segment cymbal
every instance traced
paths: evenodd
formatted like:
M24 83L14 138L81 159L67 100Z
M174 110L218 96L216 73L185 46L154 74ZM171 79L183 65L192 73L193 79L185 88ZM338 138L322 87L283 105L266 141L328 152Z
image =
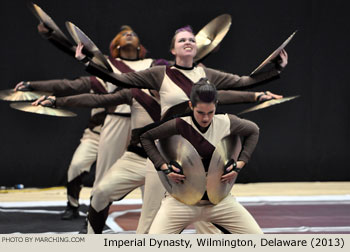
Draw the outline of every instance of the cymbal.
M217 17L211 21L199 31L195 37L197 45L197 53L193 61L198 61L202 59L215 49L218 45L223 39L229 30L231 23L231 16L228 14L224 14Z
M39 6L33 3L29 2L28 1L28 6L29 8L37 19L50 29L56 32L57 35L65 42L73 46L69 40L66 36L60 29L49 15L42 10Z
M94 43L82 30L72 23L68 21L66 23L66 27L74 40L77 44L82 43L84 46L85 50L92 54L92 61L102 67L112 72L114 72L112 68L105 57Z
M292 39L296 33L297 31L297 30L291 34L278 48L263 61L250 75L252 75L260 70L266 65L269 63L279 55L280 53L287 45Z
M240 153L242 149L242 143L238 135L229 135L220 141L215 147L215 149L212 155L208 170L206 185L207 193L210 203L217 204L229 194L235 182L237 177L233 179L228 183L221 182L221 178L224 174L224 168L227 163L232 159L237 160Z
M11 103L10 106L12 108L26 112L41 114L52 116L65 117L72 117L76 116L76 114L70 111L62 109L46 107L40 105L38 106L34 106L29 102L18 102L14 103Z
M284 97L286 98L277 99L273 99L263 102L262 103L245 110L241 111L243 112L238 113L239 115L242 114L265 108L278 104L280 104L294 99L299 97L301 95L296 95L298 96Z
M158 149L167 162L174 161L181 165L183 173L186 177L186 180L182 183L178 184L171 180L161 171L157 172L161 181L166 190L176 199L185 204L189 205L193 205L199 202L203 196L206 190L206 173L201 158L193 145L180 135L175 135L168 138L160 139L157 145Z
M14 91L14 89L9 89L5 90L1 90L0 93L0 100L11 101L34 101L44 95L51 95L48 93L44 92L40 92L34 91L36 92L28 91Z

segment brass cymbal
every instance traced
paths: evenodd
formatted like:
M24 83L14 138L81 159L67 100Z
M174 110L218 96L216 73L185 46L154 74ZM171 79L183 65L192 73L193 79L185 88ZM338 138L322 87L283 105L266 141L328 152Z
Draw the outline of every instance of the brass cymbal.
M82 30L72 23L68 21L66 23L66 27L74 40L77 44L82 43L84 46L85 50L92 54L92 61L102 67L112 72L113 72L112 68L105 57L94 43Z
M228 161L232 158L236 161L242 149L242 143L239 136L235 135L229 135L223 139L216 145L215 150L212 155L208 170L207 181L206 188L208 197L211 203L217 204L224 198L228 195L232 188L235 182L237 177L229 183L225 183L221 182L221 178L224 173L224 168Z
M55 31L58 36L59 37L65 42L69 43L71 45L70 41L69 40L66 36L60 29L49 15L42 10L39 6L33 3L29 2L28 1L28 6L29 8L39 21L43 23L45 26L54 31Z
M198 61L202 59L215 49L218 45L223 39L229 30L231 23L231 16L228 14L224 14L217 17L211 21L199 31L195 37L197 45L197 53L193 61Z
M262 103L245 110L241 111L243 112L238 113L239 115L242 114L265 108L278 104L286 102L294 99L300 97L300 95L296 95L298 96L284 97L286 98L277 99L273 99L263 102Z
M10 106L11 107L15 109L20 110L26 112L41 114L52 116L65 117L72 117L76 116L76 114L70 111L62 109L46 107L40 105L38 106L34 106L29 102L18 102L14 103L11 103Z
M34 91L36 92L28 91L14 91L14 89L9 89L5 90L1 90L0 93L0 100L11 101L34 101L44 95L51 95L48 93L44 92L40 92Z
M278 48L263 61L250 75L252 75L260 70L266 65L269 63L279 55L280 53L291 40L294 36L296 34L297 30L291 34Z
M169 179L162 171L157 172L161 181L166 190L176 199L185 204L189 205L193 205L199 202L205 193L206 187L206 175L201 158L193 145L180 135L175 135L168 138L160 139L157 145L158 149L167 162L174 161L181 165L183 173L186 177L184 182L178 184Z

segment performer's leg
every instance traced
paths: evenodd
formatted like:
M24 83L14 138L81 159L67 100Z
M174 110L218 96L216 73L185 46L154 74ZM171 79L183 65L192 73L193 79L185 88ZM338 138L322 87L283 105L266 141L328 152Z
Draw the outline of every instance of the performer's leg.
M229 233L236 234L261 234L263 233L261 229L255 220L252 216L232 195L229 195L216 205L212 205L206 208L204 212L204 216L207 217L207 220L223 228Z
M91 194L92 196L95 187L103 177L106 171L123 155L130 140L130 118L114 115L107 115L103 126L101 131L96 168L96 173L94 185Z
M145 168L147 160L132 152L125 152L123 156L110 168L97 186L96 186L94 194L92 198L88 216L89 224L92 228L87 229L95 232L93 233L101 233L108 215L108 207L111 202L118 200L120 200L136 188L142 186L145 182L146 169Z
M222 234L222 232L211 223L203 221L200 221L193 223L194 226L197 234Z
M72 160L68 169L67 198L68 200L67 207L61 218L65 220L68 220L79 216L78 210L79 204L79 196L82 186L82 181L83 177L87 175L90 171L92 164L96 161L99 139L99 135L93 132L89 129L86 129L80 141L80 144L77 148L73 156Z
M96 186L103 177L106 171L123 155L130 140L130 118L114 115L107 115L105 119L104 124L101 130L99 145L98 150L98 156L96 166L96 174L95 178L94 185L91 191L90 198L93 196L94 190ZM84 225L80 231L80 233L87 233L87 225L88 221L84 221Z
M146 234L149 230L156 215L160 207L162 199L164 198L166 191L164 187L161 182L152 162L148 158L147 163L147 171L146 176L144 193L143 202L141 214L136 232L138 234ZM213 234L222 233L217 228L210 223L197 222L193 224L198 233L204 233Z
M148 233L150 227L160 207L161 202L165 195L166 191L161 182L156 171L152 162L147 158L146 171L146 176L144 190L144 195L142 209L141 214L136 232L138 234L144 234Z
M149 234L178 234L187 226L198 219L197 217L199 216L200 210L197 206L190 206L180 202L171 196L166 196L162 201L161 206L152 224L150 229Z

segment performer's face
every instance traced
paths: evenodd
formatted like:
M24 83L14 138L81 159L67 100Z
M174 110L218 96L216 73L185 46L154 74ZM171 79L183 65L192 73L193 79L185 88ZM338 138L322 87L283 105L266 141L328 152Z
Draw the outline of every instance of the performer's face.
M216 107L215 103L206 103L200 102L194 107L193 108L191 103L190 102L190 106L193 111L194 117L198 124L202 127L208 127L212 121L213 118L215 114L216 108Z
M197 52L197 47L194 34L190 32L186 31L180 31L182 32L177 33L175 37L175 41L174 46L171 51L174 56L178 57L190 57L194 58Z
M126 32L122 33L122 38L121 36L120 42L119 44L121 48L125 47L126 46L132 46L136 48L139 46L139 39L136 33L132 31L124 31Z

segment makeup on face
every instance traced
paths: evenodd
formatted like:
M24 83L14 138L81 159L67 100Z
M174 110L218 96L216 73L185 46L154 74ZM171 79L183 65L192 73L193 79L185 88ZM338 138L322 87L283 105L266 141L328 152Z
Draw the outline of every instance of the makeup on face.
M211 123L215 114L216 108L216 107L214 103L203 103L199 102L194 108L193 106L193 114L196 121L199 125L200 126L204 128L208 127Z
M174 54L178 56L185 55L190 55L194 57L195 56L197 52L197 48L195 38L193 34L187 31L183 31L181 32L180 32L176 35L174 49Z

